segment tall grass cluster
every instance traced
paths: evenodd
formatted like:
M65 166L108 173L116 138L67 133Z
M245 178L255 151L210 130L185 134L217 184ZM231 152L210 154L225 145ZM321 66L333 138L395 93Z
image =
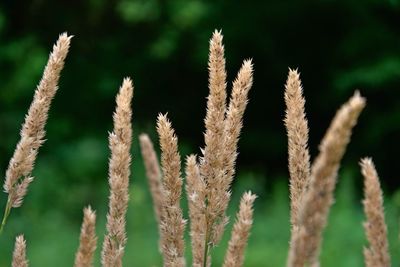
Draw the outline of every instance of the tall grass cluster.
M159 242L158 249L162 256L164 267L183 267L189 265L196 267L213 267L213 251L220 243L228 224L234 220L223 263L223 267L239 267L245 265L246 248L253 223L253 207L257 196L250 191L243 192L235 219L226 215L232 192L231 186L236 174L236 162L238 155L238 143L243 124L243 119L253 81L253 64L251 59L244 60L230 89L228 85L222 32L215 30L209 42L208 78L209 90L205 120L204 143L198 154L191 154L182 160L177 135L167 114L159 114L156 125L161 153L160 161L150 137L146 133L139 134L139 141L153 203L155 217L158 224ZM290 240L286 267L320 266L320 256L324 231L333 202L340 164L351 138L352 131L367 101L357 92L338 109L319 146L319 153L312 162L308 146L309 132L302 86L298 71L289 69L284 96L286 107L285 123L288 140L288 163L290 178ZM131 170L132 116L133 81L125 77L116 97L116 107L113 116L113 129L108 138L110 152L108 178L109 186L109 198L106 231L101 248L101 265L105 267L122 267L128 237L126 231L126 218L128 209ZM4 183L4 191L8 196L0 231L4 231L7 221L13 209L21 206L30 184L33 180L32 172L39 149L45 140L45 127L51 102L57 91L59 78L70 46L71 37L64 33L59 38L53 48L20 132L21 137L7 168ZM364 248L365 265L369 267L390 267L390 259L384 214L382 190L374 164L370 158L362 158L360 162L361 173L364 178L364 208L366 219L364 226L369 245ZM84 209L79 243L74 262L74 267L92 267L98 240L96 233L96 212L89 206ZM28 267L27 244L22 234L16 237L12 267ZM185 218L181 204L183 192L188 202L188 218ZM186 246L191 253L191 262L186 257ZM189 232L190 242L185 241L185 232Z

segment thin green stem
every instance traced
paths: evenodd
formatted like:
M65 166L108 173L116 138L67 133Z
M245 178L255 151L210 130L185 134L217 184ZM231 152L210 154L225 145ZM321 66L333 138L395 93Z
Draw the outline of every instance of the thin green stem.
M203 263L203 267L207 267L208 254L209 246L209 236L208 225L207 223L205 238L204 250Z
M1 235L4 229L6 223L11 211L10 199L8 198L4 213L2 221L0 228L0 235Z

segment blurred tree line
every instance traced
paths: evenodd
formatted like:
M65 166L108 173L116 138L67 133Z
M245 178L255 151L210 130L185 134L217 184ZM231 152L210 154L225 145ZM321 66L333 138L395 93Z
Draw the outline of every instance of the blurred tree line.
M57 185L48 185L50 189L60 190L62 184L73 184L82 195L99 180L104 181L107 169L107 130L111 130L111 116L114 105L114 96L124 76L132 76L135 84L134 109L135 134L147 130L156 139L154 126L157 112L168 112L180 139L188 151L199 153L198 146L203 144L203 122L207 93L207 63L208 41L214 29L222 29L225 39L228 76L231 82L244 58L253 58L255 65L255 81L245 120L245 125L240 144L239 171L258 173L269 182L287 178L287 150L286 135L282 120L284 115L283 93L288 67L299 68L305 91L306 105L310 128L310 147L312 156L316 156L318 144L337 108L358 89L367 97L368 104L354 133L352 142L344 159L344 166L357 174L359 157L369 155L374 157L378 169L386 185L394 188L400 185L395 173L400 145L400 0L282 1L123 0L53 1L36 0L28 1L2 0L0 4L0 170L5 170L18 138L17 134L40 77L49 52L59 33L66 31L75 36L61 79L60 88L52 107L48 127L47 142L39 154L42 164L36 175L50 176Z

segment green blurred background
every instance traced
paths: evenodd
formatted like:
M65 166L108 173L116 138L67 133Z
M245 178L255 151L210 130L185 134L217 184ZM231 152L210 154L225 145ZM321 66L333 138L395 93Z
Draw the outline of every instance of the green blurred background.
M400 0L281 1L118 0L58 1L33 0L29 1L1 0L0 8L0 170L4 173L19 137L18 132L52 46L60 32L66 31L75 36L60 82L60 89L53 103L47 127L47 141L40 151L34 173L36 178L22 207L13 211L5 232L0 238L0 266L9 266L14 239L17 234L26 233L31 266L71 266L77 245L83 206L90 204L98 213L99 248L104 230L108 194L107 177L108 159L107 132L111 130L115 95L123 77L132 76L136 89L133 104L135 132L128 228L129 239L125 259L125 266L162 266L157 249L157 230L136 137L141 132L149 132L156 144L155 121L158 112L168 112L179 137L182 155L198 152L203 143L203 123L207 93L207 63L208 41L214 29L222 29L225 38L228 78L232 81L243 59L253 57L255 65L255 81L239 147L238 175L234 185L230 213L234 214L241 194L249 188L258 194L255 223L246 256L245 266L285 266L289 231L287 151L286 135L282 120L284 116L283 87L289 67L300 68L310 129L310 147L312 158L317 154L318 144L336 109L358 89L367 97L368 103L354 132L353 139L344 158L338 184L337 199L330 217L322 250L322 266L362 266L362 247L366 244L362 226L362 180L358 168L358 158L368 155L374 158L383 184L393 266L400 265L398 233L400 200L398 169L400 122ZM224 241L213 253L216 267L222 261L230 233L226 232ZM5 204L5 193L0 196L1 210Z

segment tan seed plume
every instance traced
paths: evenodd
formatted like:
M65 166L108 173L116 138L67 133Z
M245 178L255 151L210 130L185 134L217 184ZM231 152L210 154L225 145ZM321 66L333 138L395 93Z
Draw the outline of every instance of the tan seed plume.
M162 238L162 247L165 267L178 267L185 266L184 249L184 233L186 221L184 220L180 204L182 185L182 181L180 169L181 160L178 150L178 141L170 122L165 115L159 114L157 122L157 129L160 141L161 151L161 163L163 174L163 185L165 198L164 203L163 221L161 222Z
M28 261L26 258L26 241L25 241L23 236L21 235L16 238L16 239L12 262L12 267L28 267Z
M107 232L103 244L101 262L104 267L121 267L124 250L127 239L126 234L126 215L129 198L129 182L131 157L130 152L131 147L132 131L131 119L132 115L131 106L131 102L133 94L133 86L130 78L125 78L116 98L116 109L113 116L114 126L113 132L109 134L109 145L111 152L111 157L109 163L109 184L110 188L109 209L107 216Z
M155 213L158 224L160 223L161 219L162 210L163 204L163 195L162 176L159 164L156 153L154 150L153 144L147 134L141 134L139 137L141 151L145 166L146 170L146 176L147 176L151 194L152 196Z
M251 59L249 59L244 61L240 69L234 82L226 117L225 128L225 138L224 161L225 171L227 174L227 178L223 185L225 188L229 187L235 174L235 165L237 157L237 149L240 133L243 126L243 117L248 101L248 95L253 83L253 64Z
M80 236L80 241L78 250L75 257L75 262L74 267L93 267L93 259L97 244L97 238L95 230L96 214L90 207L85 208L83 212L84 216Z
M302 196L310 177L310 157L308 147L308 134L309 130L305 112L305 100L303 96L303 91L299 74L296 70L289 69L289 73L285 87L286 116L284 121L287 130L288 142L288 154L290 178L291 218L292 230L296 230L299 226L298 219L298 212Z
M162 184L162 175L156 153L153 146L152 142L147 134L140 134L139 139L142 156L145 164L146 174L153 202L155 216L159 230L160 239L159 240L159 251L162 252L162 244L163 246L161 225L162 220L164 196L164 192Z
M209 58L208 62L209 78L209 92L205 122L205 132L204 136L205 142L205 146L203 150L203 156L200 160L200 172L203 180L208 184L208 188L213 188L223 176L223 155L225 135L224 136L225 125L226 103L227 94L226 93L226 75L223 40L222 32L215 30L209 44ZM208 258L208 248L212 234L212 229L214 223L217 219L218 214L213 214L206 212L205 226L200 234L204 237L202 248L205 250L201 258ZM216 200L218 197L211 190L207 190L208 194L207 199L212 199ZM197 261L202 261L204 265L204 259L197 258ZM200 255L202 251L197 251L196 254Z
M211 267L211 255L210 250L218 244L223 234L225 227L228 222L226 211L231 195L230 188L235 172L235 167L237 155L237 146L241 129L243 124L243 116L248 100L248 94L253 82L253 65L251 60L245 60L235 79L228 107L227 103L226 78L223 37L220 31L215 31L210 41L208 68L209 72L209 94L207 102L207 109L205 121L205 145L198 163L196 156L189 156L186 161L186 191L189 203L189 214L191 222L190 232L192 244L193 266ZM157 129L159 134L162 153L161 159L163 177L162 181L164 204L162 211L161 228L161 242L163 246L164 266L180 266L184 265L183 250L183 231L185 224L179 202L181 192L180 159L177 148L177 141L173 130L165 115L159 115Z
M224 133L225 137L224 142L224 147L222 157L224 169L216 174L215 181L209 181L210 194L208 196L208 209L207 213L211 215L211 218L217 218L211 221L216 222L212 225L211 232L211 243L214 245L218 244L221 238L228 219L225 214L230 198L230 188L235 172L235 165L237 157L237 148L239 137L243 124L243 120L244 112L248 102L248 94L253 82L253 66L251 60L245 60L234 82L226 117Z
M206 198L206 184L201 175L200 172L195 155L190 155L186 161L186 193L188 198L190 222L190 232L192 248L193 267L201 267L204 265L204 261L206 230L206 218L205 214L206 204L205 202Z
M359 116L365 105L365 100L357 91L352 98L340 108L336 114L319 147L320 152L318 156L315 160L311 169L310 185L302 201L299 212L299 220L300 230L292 235L291 244L288 259L287 267L304 267L305 264L311 264L315 266L318 262L319 250L322 240L322 233L327 220L330 207L333 202L333 192L336 184L337 174L342 157L350 140L352 129L355 125Z
M242 197L240 204L239 212L237 214L237 218L232 231L231 238L228 245L228 249L225 258L224 262L223 267L240 267L243 265L244 259L245 250L247 245L248 238L250 234L250 230L252 226L253 220L253 204L256 196L250 192L246 192Z
M384 216L383 197L378 175L373 162L370 158L363 158L360 163L362 175L364 176L364 198L363 205L367 220L364 224L366 235L369 243L369 247L364 249L364 253L365 263L367 267L390 267L390 262L389 247L387 237L387 228Z
M64 33L59 36L59 37L51 52L41 80L35 91L34 97L24 121L20 134L21 138L15 149L14 154L9 163L4 184L4 190L8 195L7 209L6 213L9 213L11 207L20 207L27 192L28 186L32 182L33 178L31 174L37 155L39 147L44 143L45 131L45 127L51 102L55 95L58 88L58 84L60 73L63 68L65 59L69 50L71 37Z
M208 64L209 74L209 94L207 104L207 109L205 121L205 126L206 130L204 136L205 140L204 155L200 166L202 176L205 177L206 181L213 179L219 174L217 174L222 168L222 157L224 141L224 133L226 106L226 76L224 52L224 47L222 42L223 37L220 31L214 31L213 35L210 41L209 50L209 60Z

